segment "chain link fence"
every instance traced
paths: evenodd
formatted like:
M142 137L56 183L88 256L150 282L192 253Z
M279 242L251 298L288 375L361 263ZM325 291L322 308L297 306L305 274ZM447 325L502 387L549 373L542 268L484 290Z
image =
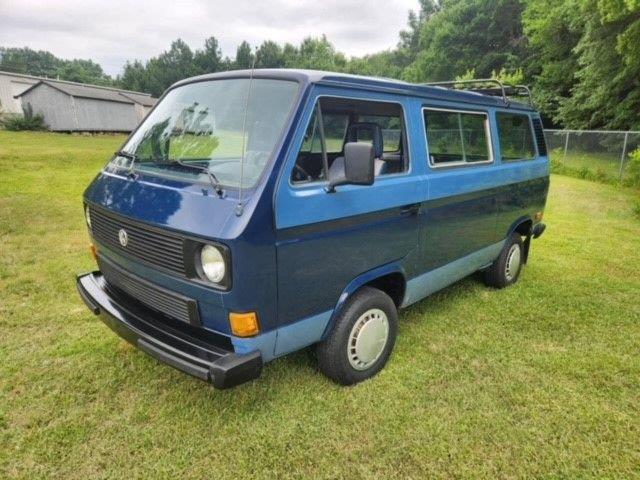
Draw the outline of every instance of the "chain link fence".
M559 164L564 168L574 171L581 176L604 180L610 180L624 181L629 173L628 164L631 159L629 155L640 147L640 131L604 131L572 130L553 130L549 129L544 131L548 148L552 162Z

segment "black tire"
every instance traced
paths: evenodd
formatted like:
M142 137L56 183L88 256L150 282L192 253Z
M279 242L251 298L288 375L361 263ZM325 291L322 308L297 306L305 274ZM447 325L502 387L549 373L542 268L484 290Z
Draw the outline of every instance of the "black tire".
M316 350L319 369L329 378L342 385L350 385L363 381L376 375L386 364L394 346L398 328L397 311L395 304L388 295L377 289L369 287L363 287L352 295L343 307L336 320L332 330L328 337L317 345ZM366 313L372 311L371 315L376 316L375 309L384 312L388 326L385 345L377 359L371 359L371 365L366 365L363 361L359 369L354 367L352 362L357 361L355 343L348 351L348 345L354 326L358 322L362 325L374 318L370 316L360 319ZM376 322L384 322L383 317L378 314ZM361 325L355 332L365 331Z
M524 253L523 242L521 236L514 232L507 240L499 256L484 273L484 277L485 283L489 286L500 289L504 288L516 282L522 270L523 265ZM513 255L518 255L519 260L517 263L517 268L514 268L514 264L508 260ZM519 251L517 252L513 251L516 247Z

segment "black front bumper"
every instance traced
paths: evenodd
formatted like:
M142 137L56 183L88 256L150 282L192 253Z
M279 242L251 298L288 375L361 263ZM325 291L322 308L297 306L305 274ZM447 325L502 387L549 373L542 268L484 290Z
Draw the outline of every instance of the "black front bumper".
M121 337L158 360L188 374L212 383L214 387L222 389L232 387L258 377L261 373L263 362L259 351L255 351L245 355L239 355L208 340L206 332L202 333L203 338L159 320L160 314L156 314L140 304L116 293L109 288L100 271L77 276L77 288L80 296L90 310L101 317L102 321Z

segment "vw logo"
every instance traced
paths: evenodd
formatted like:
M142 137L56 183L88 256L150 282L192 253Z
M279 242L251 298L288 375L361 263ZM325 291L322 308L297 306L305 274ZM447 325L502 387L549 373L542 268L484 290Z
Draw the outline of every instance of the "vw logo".
M124 247L126 247L128 243L128 236L127 232L123 229L120 229L118 233L118 235L119 243Z

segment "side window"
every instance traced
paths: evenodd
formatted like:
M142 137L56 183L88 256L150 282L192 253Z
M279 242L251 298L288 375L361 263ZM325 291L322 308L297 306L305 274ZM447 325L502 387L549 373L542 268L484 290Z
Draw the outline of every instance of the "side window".
M529 116L525 115L506 113L497 113L497 120L502 159L506 161L521 160L530 160L535 158L536 154Z
M305 131L305 135L291 176L292 183L297 184L321 181L326 180L325 157L329 172L334 168L344 168L343 151L346 142L365 142L373 145L376 158L375 169L376 176L402 172L408 170L408 159L404 152L406 143L402 106L398 103L370 101L345 98L322 97L320 104L316 106ZM326 151L322 150L322 134ZM323 125L318 125L321 116Z
M349 119L348 115L344 114L339 114L323 113L323 122L326 145L329 153L341 152L344 139ZM308 126L302 147L300 152L315 153L321 153L321 146L320 131L316 111L315 109Z
M383 146L383 151L386 153L399 153L402 148L402 118L395 116L383 116L361 115L358 121L361 122L371 122L379 124L382 130Z
M488 118L486 113L478 112L462 112L424 109L424 118L429 154L430 164L435 167L486 162L491 162L492 158L488 133Z

